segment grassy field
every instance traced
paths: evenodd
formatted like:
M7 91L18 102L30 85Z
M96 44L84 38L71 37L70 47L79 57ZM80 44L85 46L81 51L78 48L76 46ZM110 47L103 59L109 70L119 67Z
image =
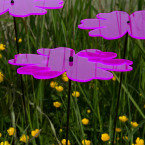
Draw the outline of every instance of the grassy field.
M24 134L29 135L29 143L25 144L36 145L56 145L66 138L66 119L67 113L68 83L63 80L61 76L52 80L37 80L30 76L22 76L24 83L24 92L26 103L27 118L25 117L24 104L22 97L22 90L20 80L20 76L16 73L17 67L8 64L8 60L14 58L14 56L17 52L16 49L14 28L13 21L13 17L7 13L0 16L0 44L6 45L4 51L0 50L0 77L0 145L4 145L1 142L7 141L11 144L19 145L24 144L24 138L20 142L20 137ZM102 12L110 12L116 10L126 11L130 14L135 11L145 9L145 4L144 0L65 0L63 9L57 10L48 10L47 14L43 16L32 16L24 18L16 18L17 26L18 36L21 41L19 41L20 53L36 53L37 49L42 48L54 48L62 46L72 48L77 52L84 49L99 49L103 51L114 52L118 53L118 58L122 58L124 49L125 36L117 40L106 40L100 37L96 38L89 37L87 30L78 29L81 20L88 18L95 18L96 14ZM120 79L120 73L114 73L114 79L107 81L94 80L87 83L82 83L72 82L72 93L77 90L80 94L79 98L72 95L71 99L70 128L69 138L71 145L82 145L82 140L86 139L91 141L91 145L105 145L110 144L113 136L113 123L116 112L116 105ZM116 132L115 137L115 145L131 145L136 142L137 137L145 140L145 54L145 41L134 39L129 36L128 41L126 59L132 60L134 62L132 72L124 72L119 110L119 116L126 116L128 120L124 123L118 119L117 122L117 128L121 128L121 132ZM110 137L109 141L102 141L101 136L103 133L107 133ZM59 86L64 87L62 92L60 87L59 89L53 88L53 82L57 82ZM36 129L39 129L38 137L36 139L31 132ZM85 117L90 121L84 125L82 121ZM138 123L137 127L130 125L134 121ZM7 132L10 127L12 134ZM60 102L62 105L56 104L53 102ZM16 128L16 133L14 133L12 128ZM139 145L144 145L143 141L141 140L142 144L136 144Z

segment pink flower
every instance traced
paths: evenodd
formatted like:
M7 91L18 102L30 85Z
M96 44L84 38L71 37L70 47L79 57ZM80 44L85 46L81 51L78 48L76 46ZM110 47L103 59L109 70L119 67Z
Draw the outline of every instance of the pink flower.
M89 36L94 37L102 37L109 40L110 39L117 39L123 36L128 32L130 36L136 39L145 39L145 10L141 11L137 11L130 15L125 12L121 11L114 11L110 13L101 13L97 15L96 14L97 19L86 19L82 20L80 25L77 26L81 29L94 29L89 32Z
M44 9L58 9L63 7L63 2L62 0L0 0L0 15L1 15L9 11L10 15L17 17L25 17L31 15L43 15L47 13L48 12ZM11 2L13 1L13 3Z
M74 50L70 48L60 47L59 48L51 49L41 48L43 49L38 49L37 53L40 55L34 54L21 54L15 55L15 59L9 60L9 63L13 65L17 65L24 66L19 68L18 67L17 73L22 74L28 75L32 75L37 79L50 79L59 76L65 72L67 73L68 78L74 81L83 82L87 82L93 79L109 80L109 79L113 78L113 74L108 71L131 71L132 69L131 64L132 66L133 62L128 60L122 59L114 59L117 55L116 53L110 52L103 52L99 50L95 49L89 49L81 51L76 54Z

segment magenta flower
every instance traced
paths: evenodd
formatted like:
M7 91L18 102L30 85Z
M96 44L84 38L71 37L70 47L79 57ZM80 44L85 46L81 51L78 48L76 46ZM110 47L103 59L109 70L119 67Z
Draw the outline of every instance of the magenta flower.
M43 15L47 13L48 12L44 9L58 9L63 7L63 1L61 0L0 0L0 15L5 13L9 11L10 15L17 17L25 17L31 15Z
M123 36L128 32L128 34L132 37L136 39L145 39L145 10L141 11L137 11L130 15L125 12L121 11L114 11L110 13L101 13L97 15L96 14L97 19L86 19L82 20L80 25L78 25L78 28L83 29L94 29L89 32L89 36L94 37L102 37L109 40L112 39L117 39Z
M75 51L73 49L62 47L58 47L60 48L51 49L41 48L43 49L38 49L38 55L36 54L21 54L15 55L15 59L9 60L9 63L13 65L17 65L24 66L19 68L18 67L17 73L19 74L32 75L37 79L50 79L59 76L65 72L67 72L67 74L68 78L74 81L83 82L87 82L93 79L110 80L113 76L113 75L110 71L120 71L122 72L127 71L131 71L132 69L131 64L132 66L133 62L128 60L122 59L114 59L117 55L116 53L110 52L103 52L99 50L93 49L89 49L81 51L75 55Z

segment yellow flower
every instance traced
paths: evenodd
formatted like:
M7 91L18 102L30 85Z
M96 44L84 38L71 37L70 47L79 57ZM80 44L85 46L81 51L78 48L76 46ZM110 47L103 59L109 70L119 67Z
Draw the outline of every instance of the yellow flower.
M55 88L58 92L62 92L64 88L61 86L56 86Z
M60 142L64 145L66 145L66 139L64 139ZM69 139L68 141L68 145L71 145Z
M80 95L80 92L76 91L73 91L72 96L77 97L81 96Z
M22 42L22 38L19 38L18 41L18 43L21 43ZM14 39L16 42L16 37Z
M90 114L91 112L90 108L89 110L88 108L87 113Z
M87 125L89 123L89 119L85 118L83 119L82 120L82 124Z
M67 76L65 71L62 75L62 79L64 82L68 82L69 78Z
M4 78L2 73L0 71L0 83L4 81L3 80Z
M62 75L63 76L67 76L65 71Z
M14 135L16 132L15 128L11 127L7 130L7 131L9 135L10 136Z
M139 96L142 96L142 93L140 93Z
M144 140L139 138L138 136L136 140L136 145L144 145Z
M59 132L62 132L64 130L60 129L59 128Z
M2 73L0 71L0 83L3 82L3 78L4 78Z
M85 140L87 139L83 140L82 139L82 144L85 145L91 145L91 141L89 140Z
M57 108L59 108L61 105L61 103L59 102L53 102L53 106Z
M136 126L137 128L139 124L136 122L131 122L132 127L136 128Z
M29 141L29 136L25 137L27 136L24 134L20 137L20 141L25 143Z
M0 139L2 137L2 133L0 133Z
M121 138L117 137L116 140L119 140Z
M128 137L126 136L121 137L124 139L122 140L128 140Z
M110 139L110 138L109 134L105 133L101 135L101 140L105 142L105 141L109 141Z
M124 123L129 119L125 116L119 116L119 120Z
M2 54L0 54L0 60L2 58Z
M65 82L68 82L69 80L70 79L66 76L62 76L62 80Z
M119 133L120 131L121 133L121 128L116 128L115 131Z
M145 109L145 104L144 107Z
M4 44L0 44L0 49L1 51L5 50L5 45Z
M50 87L53 88L54 88L59 84L57 82L51 81L50 83Z
M22 39L20 37L18 41L20 44L22 41Z
M116 81L116 77L114 75L112 79L114 81Z
M1 142L0 145L10 145L8 141L3 141L5 142Z
M39 129L34 129L36 130L32 130L31 133L32 136L37 138L39 135ZM37 135L36 136L36 134L37 134Z

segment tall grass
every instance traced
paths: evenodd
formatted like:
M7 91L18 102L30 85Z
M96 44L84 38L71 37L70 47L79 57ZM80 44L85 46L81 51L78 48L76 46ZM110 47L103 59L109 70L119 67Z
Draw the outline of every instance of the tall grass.
M15 37L13 23L13 18L8 13L0 16L0 43L6 44L6 50L1 52L3 57L0 61L0 70L4 75L4 81L0 85L0 131L3 135L0 139L0 141L7 140L11 141L15 139L17 145L19 138L27 129L27 133L31 136L31 130L37 128L42 129L39 138L33 139L30 144L35 145L44 145L57 144L65 137L66 123L66 115L68 83L62 81L61 77L54 79L57 82L64 87L64 91L60 93L50 87L50 80L37 80L30 76L23 76L23 79L25 88L26 106L28 118L28 124L27 128L25 127L24 112L23 106L22 106L20 81L16 72L17 67L8 64L8 60L13 58L16 53ZM87 31L78 29L77 25L80 24L80 20L87 18L95 18L96 14L100 12L109 12L115 10L127 11L130 14L137 10L142 10L145 8L144 4L145 4L144 0L70 0L66 0L64 4L64 8L60 10L48 10L48 13L44 16L32 16L25 18L16 18L18 29L18 37L24 40L20 44L20 53L36 53L37 48L53 48L62 46L72 48L77 52L84 49L99 49L105 51L112 51L118 53L118 58L122 58L125 38L125 36L117 40L113 40L109 41L102 38L93 38L89 37ZM104 144L101 140L101 133L108 132L112 139L113 126L113 122L116 111L116 106L119 82L120 82L120 73L113 73L117 80L112 82L112 80L106 81L94 80L87 83L80 83L72 82L72 91L77 90L81 94L79 98L71 98L70 132L69 139L72 145L82 145L81 140L86 139L91 140L93 145ZM144 138L145 132L145 111L144 107L145 101L145 57L144 40L136 40L130 37L127 49L127 59L134 61L133 67L133 71L124 73L124 77L123 81L119 111L119 115L125 115L129 118L128 122L124 124L117 120L117 127L123 128L120 134L116 134L116 138L120 136L120 140L116 141L118 145L124 144L129 145L134 142L137 137ZM17 130L16 136L12 138L7 135L6 130L11 126L15 127ZM130 121L137 121L140 125L135 129L131 129ZM57 110L53 105L54 100L62 103L62 106ZM82 118L88 118L90 121L88 125L84 126L81 122ZM122 136L128 136L128 140L122 140ZM87 115L87 109L91 109L91 113ZM59 128L64 131L59 132Z

